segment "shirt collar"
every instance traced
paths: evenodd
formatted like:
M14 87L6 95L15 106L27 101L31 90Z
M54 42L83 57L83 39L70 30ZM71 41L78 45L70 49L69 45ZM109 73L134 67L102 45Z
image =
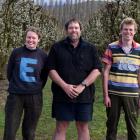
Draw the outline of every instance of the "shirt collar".
M132 48L137 48L139 46L137 44L133 39L132 44ZM122 46L122 40L119 40L118 43L121 48Z
M23 47L27 50L32 52L37 50L37 48L33 49L29 49L24 43L24 46Z

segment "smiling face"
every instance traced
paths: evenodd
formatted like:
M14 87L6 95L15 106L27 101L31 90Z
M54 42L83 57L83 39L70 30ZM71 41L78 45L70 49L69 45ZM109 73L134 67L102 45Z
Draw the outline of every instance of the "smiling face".
M32 31L28 31L26 35L25 44L27 48L32 49L36 49L37 46L40 40L38 35L36 35L38 34Z
M134 36L136 32L135 29L134 25L132 24L124 24L121 30L122 40L127 41L133 41Z
M80 26L78 22L71 22L68 26L68 27L66 31L67 34L70 39L74 42L79 41L79 39L81 35L81 31Z

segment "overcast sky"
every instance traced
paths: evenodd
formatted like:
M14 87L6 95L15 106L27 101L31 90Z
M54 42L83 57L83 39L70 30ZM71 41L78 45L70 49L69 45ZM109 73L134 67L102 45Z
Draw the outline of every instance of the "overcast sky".
M59 3L60 0L52 0L53 2L58 1ZM67 1L65 0L61 0L63 2ZM87 1L85 0L80 0L83 1ZM44 1L48 1L50 0L46 0ZM73 0L73 1L74 1L75 0Z
M51 2L52 3L52 2L55 3L57 1L59 3L60 0L35 0L38 3L38 2L40 3L43 2L43 3L46 2L47 3L47 6ZM65 3L66 2L66 0L61 0L61 2ZM87 1L87 0L81 0L81 2ZM76 0L73 0L73 2ZM92 1L92 0L89 0ZM95 0L98 1L98 0ZM71 0L70 0L71 1ZM101 0L100 0L101 1ZM103 1L103 0L102 1ZM111 1L111 0L110 1Z
M57 1L59 3L60 0L51 0L52 1L55 3ZM48 4L50 0L44 0L45 3L46 1ZM66 2L66 0L61 0L62 2ZM87 0L81 0L81 2L82 2ZM75 0L72 1L74 2Z

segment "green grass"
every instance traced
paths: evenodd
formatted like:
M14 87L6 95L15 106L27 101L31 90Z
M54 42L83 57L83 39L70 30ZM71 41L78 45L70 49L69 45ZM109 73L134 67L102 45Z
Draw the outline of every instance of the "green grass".
M91 139L92 140L104 140L105 136L106 128L106 112L105 108L103 104L102 92L101 81L99 78L96 83L96 93L94 106L93 119L89 124ZM40 118L36 133L36 140L51 140L55 127L55 120L51 118L51 105L52 99L50 85L51 81L49 79L48 82L44 90L44 104L42 114ZM124 116L122 113L120 120L118 128L118 136L119 138L125 137L127 132L126 129L124 118ZM77 140L77 133L74 122L73 121L70 125L70 126L67 131L67 140ZM1 138L3 134L4 122L4 106L0 106L0 136ZM20 128L17 135L18 139L19 140L21 140L21 130ZM140 120L139 118L138 125L138 132L140 138ZM124 139L126 138L122 138Z

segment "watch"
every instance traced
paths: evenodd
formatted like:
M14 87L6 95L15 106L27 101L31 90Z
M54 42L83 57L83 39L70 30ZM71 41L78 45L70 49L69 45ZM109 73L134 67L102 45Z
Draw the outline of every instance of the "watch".
M81 85L87 87L87 85L85 81L83 81L82 80Z

